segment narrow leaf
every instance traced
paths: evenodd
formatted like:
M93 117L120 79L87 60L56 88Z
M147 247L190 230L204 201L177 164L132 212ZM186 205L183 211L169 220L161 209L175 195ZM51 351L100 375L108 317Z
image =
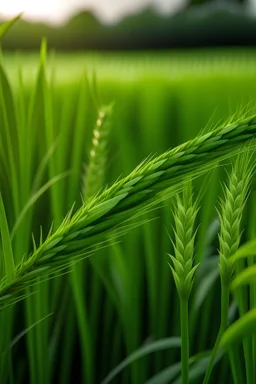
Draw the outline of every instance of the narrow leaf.
M256 239L254 239L246 243L237 250L237 252L229 258L229 262L232 264L238 260L242 258L247 258L247 257L256 255Z
M56 183L64 178L69 175L69 171L64 172L64 173L57 175L48 181L38 190L32 195L20 213L16 221L11 233L11 238L13 238L15 233L22 222L25 216L28 211L42 195Z
M0 222L1 240L2 244L3 256L5 268L7 282L11 282L14 279L15 275L15 265L14 261L12 248L10 236L6 215L2 198L2 196L0 193Z
M236 321L227 329L223 335L220 343L220 347L224 349L228 349L229 348L234 344L236 344L242 341L245 337L250 336L251 336L256 333L256 309L253 309L240 318Z
M256 280L256 265L252 265L244 270L235 277L231 285L231 289L235 289L242 285L251 284L255 284Z
M130 364L142 357L147 356L148 354L162 350L173 348L179 348L181 344L180 338L176 337L171 337L173 338L168 338L156 341L141 347L134 352L130 355L124 360L114 369L113 369L103 381L102 384L106 384L113 380L114 377Z
M20 19L20 18L22 14L19 14L19 15L12 19L6 22L1 25L0 26L0 39L4 36L13 24L19 19Z

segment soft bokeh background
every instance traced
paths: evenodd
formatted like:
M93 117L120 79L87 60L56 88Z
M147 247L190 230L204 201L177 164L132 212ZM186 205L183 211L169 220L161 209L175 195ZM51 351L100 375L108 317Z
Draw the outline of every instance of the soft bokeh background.
M256 27L255 21L256 5L256 0L174 0L106 1L100 0L52 1L36 2L11 0L0 5L0 18L13 16L19 12L23 12L23 18L4 39L3 47L7 49L35 49L39 47L42 35L46 37L50 48L61 50L72 49L70 50L98 49L102 50L147 49L217 45L255 45Z

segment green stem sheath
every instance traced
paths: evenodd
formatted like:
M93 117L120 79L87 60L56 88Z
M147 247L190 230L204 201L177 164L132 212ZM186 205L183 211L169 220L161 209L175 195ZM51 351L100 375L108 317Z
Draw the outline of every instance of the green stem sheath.
M215 344L213 348L209 364L208 365L204 379L203 384L208 384L214 365L215 359L218 351L221 338L224 332L228 325L228 321L229 301L229 287L226 283L222 281L221 286L221 322L220 327Z
M188 300L184 298L180 298L180 310L181 332L181 370L182 384L188 384L189 362L189 338L188 317Z

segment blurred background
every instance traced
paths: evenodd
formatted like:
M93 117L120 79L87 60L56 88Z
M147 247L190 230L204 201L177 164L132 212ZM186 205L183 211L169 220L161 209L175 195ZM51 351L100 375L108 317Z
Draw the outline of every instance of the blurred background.
M24 12L23 17L7 35L3 42L3 47L7 49L37 49L40 45L42 36L46 37L50 48L54 48L58 50L113 50L164 49L173 48L233 45L254 45L256 41L256 0L125 0L121 1L115 0L106 1L102 0L47 0L40 2L11 0L7 2L1 2L0 9L0 20Z

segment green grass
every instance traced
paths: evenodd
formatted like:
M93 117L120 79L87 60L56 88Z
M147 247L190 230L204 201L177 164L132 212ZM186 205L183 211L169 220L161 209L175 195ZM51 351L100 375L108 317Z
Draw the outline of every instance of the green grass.
M180 383L180 363L182 359L182 382L202 383L214 345L220 347L216 356L218 367L212 371L210 382L255 382L255 282L254 253L246 251L233 266L232 256L226 263L238 276L227 284L231 302L221 306L223 275L219 278L218 251L228 259L236 250L239 235L241 244L255 237L254 208L255 196L252 183L245 207L233 220L237 226L231 237L224 226L229 207L225 200L229 194L228 176L244 187L253 180L251 168L243 166L242 155L232 170L230 155L243 149L246 142L254 149L255 117L245 116L243 108L252 109L254 105L255 61L255 51L212 51L130 54L76 54L72 56L50 53L47 58L44 44L40 55L2 54L0 73L0 180L2 200L0 206L1 243L0 282L0 383L49 383L54 382L69 383L74 376L82 383ZM184 218L181 199L173 217L174 195L182 191L184 176L193 175L194 196L200 195L198 202L200 209L195 220L196 237L189 264L198 265L188 306L177 292L166 254L177 255L188 240L179 224ZM74 264L84 251L93 253L92 257ZM220 326L222 315L226 319L228 307L230 327ZM222 197L219 230L217 207ZM227 119L238 111L230 129ZM155 155L133 171L139 163L151 154ZM223 244L231 240L229 255ZM184 193L185 203L191 206L190 198ZM73 211L59 227L74 203ZM226 157L216 168L216 159ZM6 308L12 299L19 302ZM224 194L220 182L227 184ZM188 273L185 254L184 272ZM128 219L123 227L114 228ZM218 233L222 241L219 246Z

